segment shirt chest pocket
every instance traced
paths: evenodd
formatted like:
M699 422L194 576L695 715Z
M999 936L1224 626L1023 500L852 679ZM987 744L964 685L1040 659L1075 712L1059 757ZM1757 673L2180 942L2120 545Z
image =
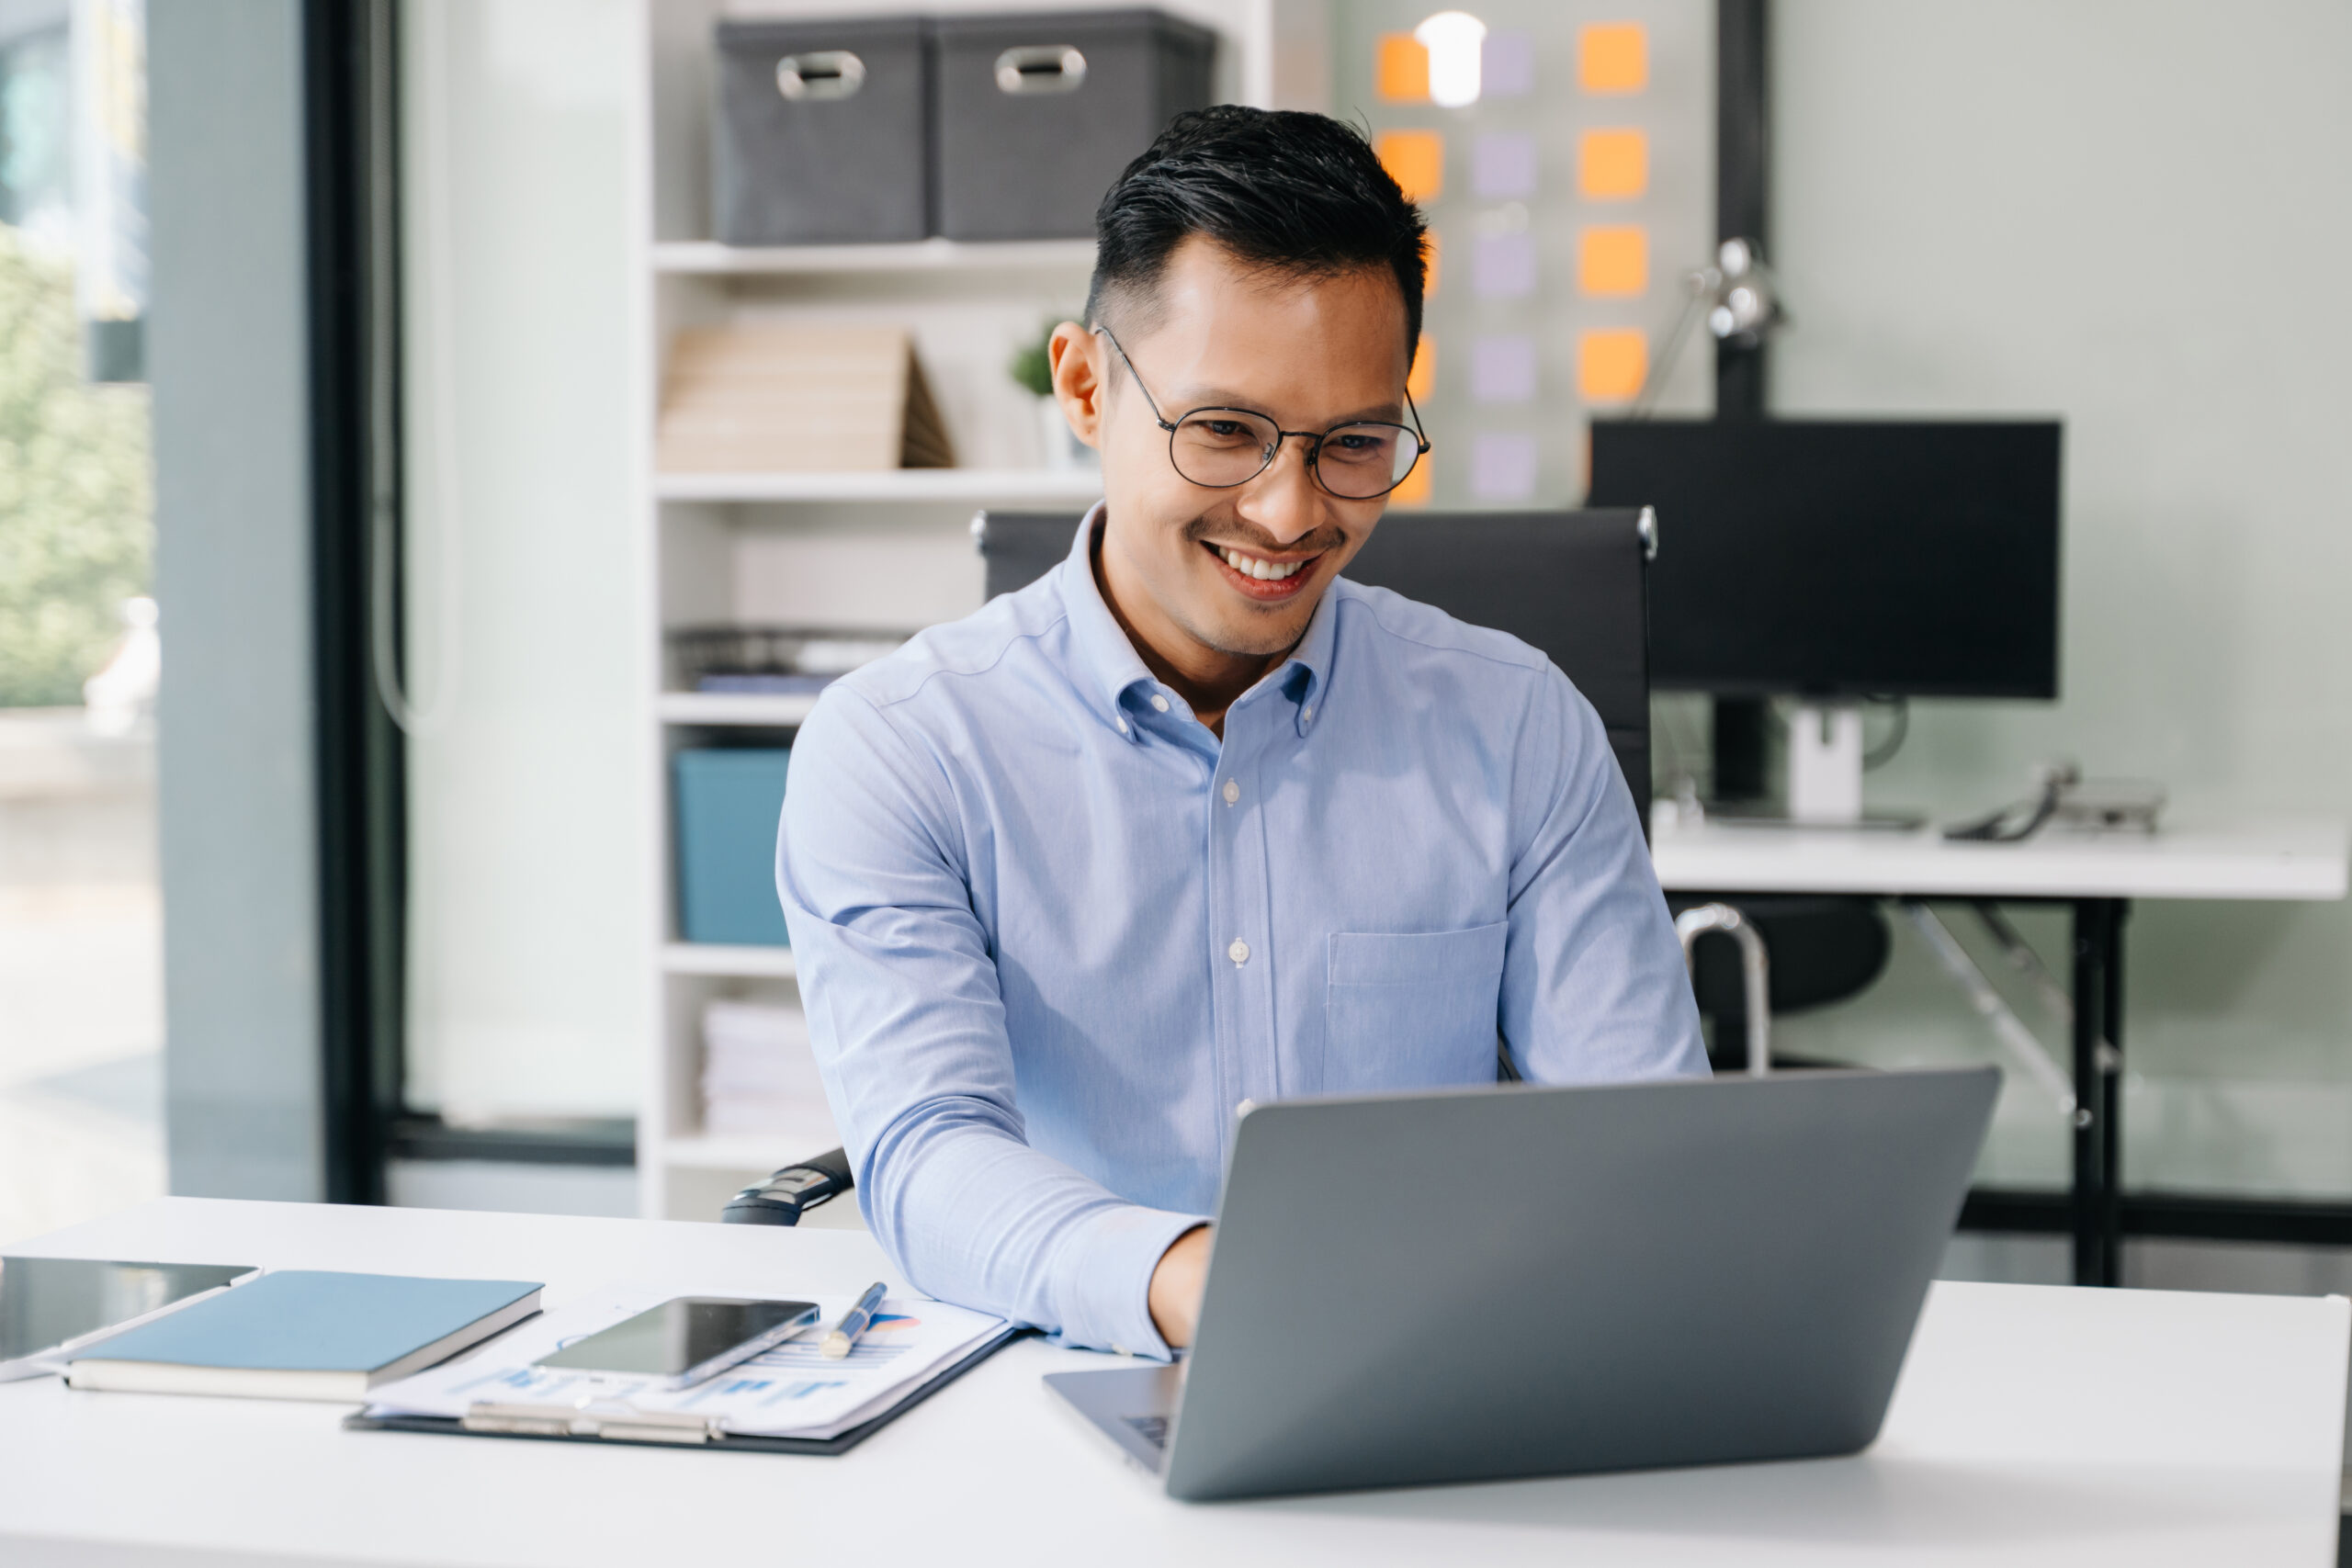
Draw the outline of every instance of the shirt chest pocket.
M1323 1092L1342 1093L1489 1082L1496 1077L1499 986L1504 965L1507 923L1426 934L1333 932L1329 938Z

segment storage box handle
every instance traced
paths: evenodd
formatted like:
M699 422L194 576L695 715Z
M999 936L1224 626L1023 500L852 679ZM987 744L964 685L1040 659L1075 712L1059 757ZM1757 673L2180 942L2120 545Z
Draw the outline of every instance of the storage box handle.
M775 70L778 91L786 100L819 102L844 99L859 92L865 76L865 68L860 57L852 51L835 50L784 56L778 60Z
M1087 72L1087 61L1077 48L1067 45L1031 45L1007 49L996 58L993 75L1001 91L1008 96L1035 96L1071 92L1083 84Z

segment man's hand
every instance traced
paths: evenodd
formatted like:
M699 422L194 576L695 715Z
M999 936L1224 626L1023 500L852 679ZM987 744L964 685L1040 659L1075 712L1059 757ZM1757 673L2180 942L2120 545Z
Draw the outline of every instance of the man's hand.
M1148 1287L1148 1303L1155 1325L1170 1348L1189 1348L1195 1331L1211 1253L1213 1228L1204 1224L1186 1233L1169 1247L1156 1267Z

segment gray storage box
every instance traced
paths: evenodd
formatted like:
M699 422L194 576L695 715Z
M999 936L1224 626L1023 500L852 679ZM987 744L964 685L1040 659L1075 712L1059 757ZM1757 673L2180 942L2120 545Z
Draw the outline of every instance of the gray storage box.
M1094 210L1114 180L1177 113L1210 103L1216 35L1208 29L1154 10L944 17L933 21L937 231L954 240L1009 240L1092 236Z
M913 241L927 235L928 23L919 17L814 21L728 20L715 28L718 83L714 114L714 217L718 239L738 245Z

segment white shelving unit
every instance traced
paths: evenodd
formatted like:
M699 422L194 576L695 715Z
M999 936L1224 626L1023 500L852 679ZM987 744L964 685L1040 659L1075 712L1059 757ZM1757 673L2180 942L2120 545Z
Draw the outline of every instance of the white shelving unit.
M708 1000L725 996L797 1005L797 970L789 949L694 944L678 940L670 861L669 759L684 745L790 739L814 697L681 691L664 638L671 629L737 622L797 623L909 632L978 607L982 577L967 525L979 507L1079 511L1100 492L1092 471L1048 468L1036 409L1007 375L1012 355L1046 323L1080 309L1094 254L1091 241L738 248L709 238L707 176L711 23L726 13L776 10L766 1L643 0L640 231L636 248L643 421L641 444L647 759L661 815L646 835L662 901L645 920L647 959L662 998L638 1130L640 1206L650 1218L713 1219L731 1190L839 1140L829 1121L754 1136L707 1134L703 1124L700 1015ZM680 329L736 320L882 323L908 327L963 466L922 471L662 474L654 465L654 426L669 343ZM1278 13L1295 0L1159 0L1221 32L1220 95L1247 101L1270 102ZM904 11L904 0L826 0L822 13Z
M1019 243L963 243L934 239L911 243L771 247L735 247L710 241L658 242L651 247L654 270L669 274L729 275L841 274L846 272L927 272L1091 268L1093 251L1091 241L1051 241Z
M797 964L789 947L756 946L674 942L664 944L661 956L661 966L667 975L797 979Z
M763 1175L801 1155L817 1153L837 1141L831 1125L813 1123L798 1132L782 1128L775 1137L733 1135L685 1135L665 1141L663 1158L671 1168L725 1173L729 1182L739 1187L752 1179L735 1179L747 1171ZM779 1157L775 1152L778 1140L796 1136L809 1142L796 1154ZM687 1218L712 1218L714 1214L680 1216Z
M655 478L657 498L677 502L799 503L889 502L978 505L1031 502L1052 504L1091 502L1098 492L1098 478L1092 470L956 468L863 472L666 473Z
M764 694L664 691L657 698L657 714L662 725L675 727L736 726L779 728L796 728L814 707L815 696L801 694Z

